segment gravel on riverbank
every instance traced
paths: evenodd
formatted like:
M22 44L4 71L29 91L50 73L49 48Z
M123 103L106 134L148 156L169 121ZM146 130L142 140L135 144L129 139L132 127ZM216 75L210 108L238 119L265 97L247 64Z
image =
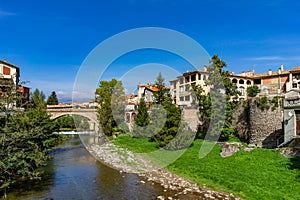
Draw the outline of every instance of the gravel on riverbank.
M164 189L164 191L171 190L178 192L172 197L158 196L157 199L224 199L234 199L236 200L241 199L231 194L226 194L219 192L210 190L205 188L201 188L196 184L177 175L163 168L155 166L144 158L126 149L119 147L110 142L100 145L96 144L88 145L87 149L96 159L113 168L117 169L121 173L135 173L143 179L138 184L145 184L146 181L159 183Z

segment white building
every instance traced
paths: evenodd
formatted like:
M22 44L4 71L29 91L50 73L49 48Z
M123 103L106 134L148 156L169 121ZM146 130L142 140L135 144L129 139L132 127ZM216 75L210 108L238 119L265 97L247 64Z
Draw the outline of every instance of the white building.
M11 84L10 80L11 81L12 80L14 85L17 86L19 82L20 71L19 67L16 66L7 62L6 60L0 60L0 86L7 86Z
M208 73L204 67L204 70L196 70L191 72L187 72L182 75L177 77L177 79L170 81L170 93L172 97L174 103L178 106L183 107L187 106L191 106L192 102L193 102L192 93L192 85L198 85L202 87L206 94L209 92L210 88L206 85L205 80L208 79Z

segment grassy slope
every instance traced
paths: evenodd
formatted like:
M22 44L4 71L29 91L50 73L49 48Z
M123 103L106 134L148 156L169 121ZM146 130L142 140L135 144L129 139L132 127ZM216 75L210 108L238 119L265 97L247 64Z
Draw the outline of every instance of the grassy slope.
M300 193L298 189L300 188L300 159L286 158L280 155L278 151L266 149L257 149L251 152L247 152L241 151L230 157L224 158L220 157L221 146L216 145L210 154L203 159L199 159L198 155L202 142L200 141L195 141L192 147L187 150L181 157L166 168L180 175L196 182L200 185L205 185L216 190L231 192L244 198L249 199L300 199ZM157 144L148 142L148 139L130 138L130 137L118 137L115 143L120 146L136 152L148 152L153 151L157 148Z

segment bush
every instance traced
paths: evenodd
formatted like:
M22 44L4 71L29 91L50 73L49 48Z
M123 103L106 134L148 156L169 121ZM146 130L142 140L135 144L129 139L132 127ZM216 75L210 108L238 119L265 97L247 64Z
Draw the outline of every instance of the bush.
M248 87L246 91L247 91L247 96L252 97L258 96L256 95L261 92L260 91L260 90L257 85L252 86Z

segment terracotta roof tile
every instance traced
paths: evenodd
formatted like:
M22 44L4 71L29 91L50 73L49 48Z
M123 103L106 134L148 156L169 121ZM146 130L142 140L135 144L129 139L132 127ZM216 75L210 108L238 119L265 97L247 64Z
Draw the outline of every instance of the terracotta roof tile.
M291 72L295 71L300 71L300 66L296 66L298 67L294 67L294 68L289 71L293 71Z

